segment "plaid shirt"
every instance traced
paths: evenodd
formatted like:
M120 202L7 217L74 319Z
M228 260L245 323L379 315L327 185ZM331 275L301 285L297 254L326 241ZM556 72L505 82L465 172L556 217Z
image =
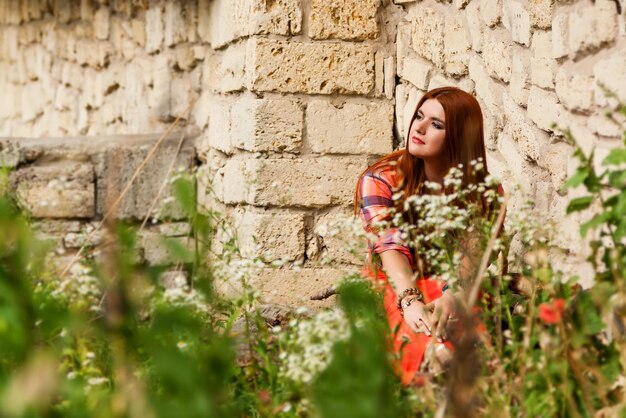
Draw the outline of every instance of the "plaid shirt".
M373 253L379 254L385 251L392 250L396 250L406 255L413 266L413 257L406 243L401 239L400 234L397 228L393 227L380 231L376 227L376 223L384 220L388 220L390 216L389 210L394 207L393 197L394 191L398 184L397 173L393 167L384 167L373 171L367 171L359 180L359 186L361 198L361 202L359 202L361 219L366 232L375 234L378 238L375 242L369 241L368 261L370 261Z

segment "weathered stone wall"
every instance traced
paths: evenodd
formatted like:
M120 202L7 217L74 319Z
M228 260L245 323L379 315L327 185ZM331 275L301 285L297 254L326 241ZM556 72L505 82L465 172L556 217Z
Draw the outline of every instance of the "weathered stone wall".
M234 222L244 254L288 261L279 274L264 274L263 296L269 301L298 303L329 285L343 270L356 268L360 261L346 254L344 243L317 225L350 212L354 182L368 162L402 144L412 110L424 90L453 83L477 96L485 113L490 170L501 177L508 191L518 182L536 200L538 209L560 226L559 244L581 257L585 255L573 221L562 218L568 195L559 194L559 186L572 169L571 146L564 142L561 130L568 127L587 150L596 145L598 162L618 142L619 130L604 117L605 108L615 103L597 85L601 82L626 102L626 20L620 0L557 2L549 0L455 0L451 2L391 0L216 0L178 1L0 0L0 136L40 138L39 142L53 144L48 137L87 136L72 143L90 144L93 136L161 133L181 113L183 128L194 133L202 190L201 205L222 211ZM101 217L103 201L96 169L74 158L61 158L57 151L57 167L37 168L49 159L18 160L15 185L25 198L47 192L39 185L59 176L77 190L70 199L86 199L78 214L62 212L67 200L53 210L34 202L32 210L50 230L74 233L76 220ZM128 203L123 211L143 213L146 208ZM326 256L338 260L332 268L319 265ZM68 219L64 224L47 220L58 217ZM197 99L189 115L183 111Z

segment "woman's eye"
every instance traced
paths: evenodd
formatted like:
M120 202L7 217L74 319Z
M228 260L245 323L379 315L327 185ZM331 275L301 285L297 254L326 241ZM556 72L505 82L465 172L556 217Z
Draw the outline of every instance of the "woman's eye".
M420 114L417 114L416 117L416 119L420 120L424 117Z
M444 129L444 126L442 124L434 122L433 125L436 129Z

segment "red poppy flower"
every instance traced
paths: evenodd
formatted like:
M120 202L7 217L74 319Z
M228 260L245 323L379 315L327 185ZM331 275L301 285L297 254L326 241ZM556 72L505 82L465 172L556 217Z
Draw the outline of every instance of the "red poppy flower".
M539 305L539 311L538 316L544 323L549 324L555 324L561 322L563 313L565 306L565 300L561 298L558 298L550 303L543 303Z
M271 396L270 392L266 389L261 389L258 393L258 397L261 403L264 404L269 404L271 401Z

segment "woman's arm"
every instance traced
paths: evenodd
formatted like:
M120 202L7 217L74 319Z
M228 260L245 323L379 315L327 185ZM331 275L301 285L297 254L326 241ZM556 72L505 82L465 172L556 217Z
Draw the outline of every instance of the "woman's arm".
M407 289L415 287L415 278L408 259L404 254L396 250L388 250L380 253L384 270L396 294L399 295ZM411 305L404 309L404 319L408 326L416 332L423 332L430 337L431 323L430 316L424 304L420 301L414 301Z

